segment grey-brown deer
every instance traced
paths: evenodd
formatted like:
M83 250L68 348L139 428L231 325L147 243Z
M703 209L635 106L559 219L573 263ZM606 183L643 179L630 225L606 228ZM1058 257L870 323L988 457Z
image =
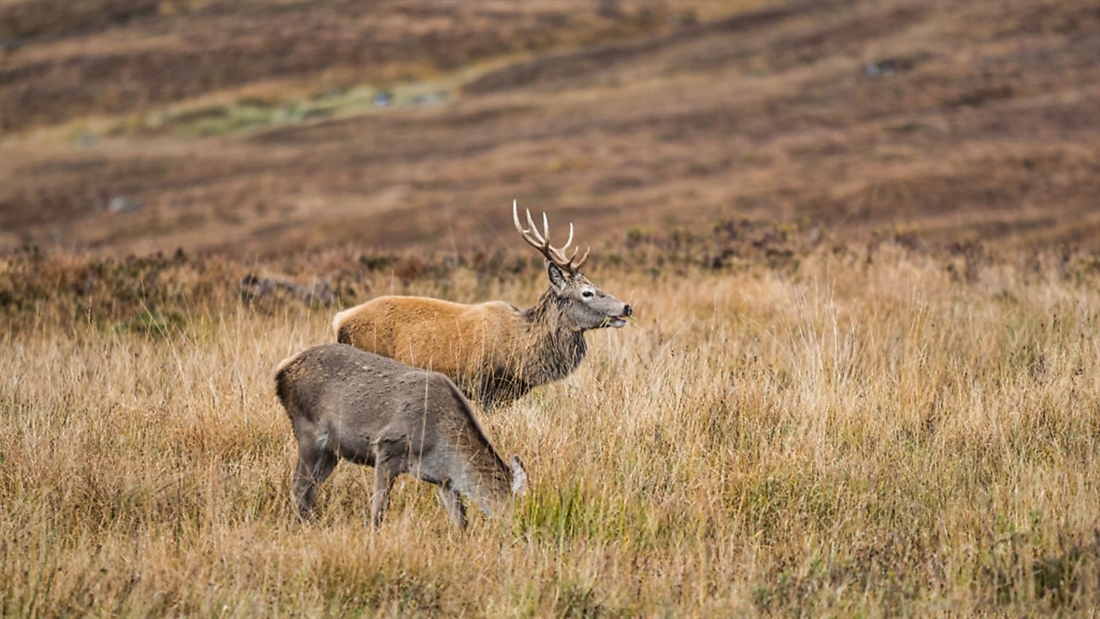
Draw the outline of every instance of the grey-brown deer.
M452 381L442 374L410 367L397 361L341 344L328 344L311 348L281 361L275 374L276 392L289 417L298 446L298 462L293 476L292 490L300 518L307 521L313 513L316 491L342 459L375 468L371 521L376 528L382 523L394 479L404 472L435 485L447 511L461 529L467 522L462 496L469 497L488 514L500 514L511 502L513 497L525 493L527 475L517 455L506 465L485 435L470 406Z
M527 210L527 228L521 225L515 201L512 221L524 239L545 257L550 286L534 306L522 311L508 302L494 301L469 305L422 297L382 296L337 314L332 322L337 341L402 361L410 365L440 372L451 378L470 399L490 407L519 398L533 388L568 376L581 362L588 351L584 333L591 329L623 327L633 312L631 306L601 290L580 272L589 254L588 250L578 259L578 248L568 257L567 250L574 238L571 222L568 241L560 248L550 245L548 221L544 212L541 233Z

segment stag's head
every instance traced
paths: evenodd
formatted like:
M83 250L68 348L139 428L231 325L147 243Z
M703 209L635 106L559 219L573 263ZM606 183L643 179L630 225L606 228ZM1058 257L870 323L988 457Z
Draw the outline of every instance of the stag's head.
M526 208L527 229L523 227L518 216L517 202L513 201L513 217L516 228L527 242L534 247L546 258L548 275L551 283L551 290L555 294L564 317L575 325L580 331L607 327L622 328L632 314L631 306L605 292L586 278L580 271L589 254L589 249L578 259L579 247L574 249L572 256L567 257L567 250L573 239L573 226L570 222L568 240L559 249L550 245L547 216L543 212L543 228L541 234Z

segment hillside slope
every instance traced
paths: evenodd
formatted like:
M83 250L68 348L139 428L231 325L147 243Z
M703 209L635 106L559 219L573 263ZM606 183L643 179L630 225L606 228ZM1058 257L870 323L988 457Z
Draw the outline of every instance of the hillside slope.
M208 249L257 255L346 242L378 249L515 247L508 210L511 201L551 213L551 225L574 221L583 244L622 238L629 231L707 227L719 219L775 220L855 240L890 227L932 244L974 242L1011 248L1059 245L1100 247L1100 2L929 3L920 1L770 2L722 5L711 3L416 3L175 3L135 1L74 4L95 17L34 13L41 3L4 3L0 62L0 250L33 244L119 253Z

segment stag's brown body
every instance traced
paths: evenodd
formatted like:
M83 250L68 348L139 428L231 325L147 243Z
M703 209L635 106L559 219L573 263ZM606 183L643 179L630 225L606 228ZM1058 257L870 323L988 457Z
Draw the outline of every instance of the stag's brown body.
M512 457L511 468L503 462L480 427L468 402L448 378L339 343L314 347L282 361L276 372L276 392L290 419L298 446L299 460L293 477L293 492L301 518L311 517L317 486L329 476L340 459L375 467L375 493L372 503L372 524L380 525L394 479L403 472L437 485L447 511L460 527L466 526L465 510L459 495L468 496L488 513L499 512L515 493L522 493L527 478L517 457Z
M337 314L332 322L337 341L402 361L410 365L440 372L453 379L467 396L490 407L522 396L534 387L566 377L578 366L588 352L583 332L592 329L623 326L633 308L596 287L579 270L588 254L578 260L565 258L564 251L573 237L560 249L551 247L546 239L548 231L544 216L544 234L538 234L528 212L529 230L522 229L514 207L515 224L526 240L546 256L550 287L533 307L523 310L502 301L465 305L431 298L390 296L381 297Z

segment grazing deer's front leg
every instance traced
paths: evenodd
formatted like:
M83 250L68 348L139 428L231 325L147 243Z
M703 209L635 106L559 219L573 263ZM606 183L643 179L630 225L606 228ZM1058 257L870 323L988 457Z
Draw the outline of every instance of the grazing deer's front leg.
M372 499L371 516L372 527L376 528L380 526L389 502L389 496L396 477L406 469L406 444L404 440L379 440L374 443L375 469L374 494Z
M456 525L461 529L465 529L467 525L465 507L458 493L449 481L439 485L437 489L438 493L441 498L448 513Z
M294 496L299 515L302 520L309 520L312 516L314 503L317 487L327 479L334 469L338 461L338 456L332 452L314 445L310 441L306 440L299 443L299 458L292 483Z

